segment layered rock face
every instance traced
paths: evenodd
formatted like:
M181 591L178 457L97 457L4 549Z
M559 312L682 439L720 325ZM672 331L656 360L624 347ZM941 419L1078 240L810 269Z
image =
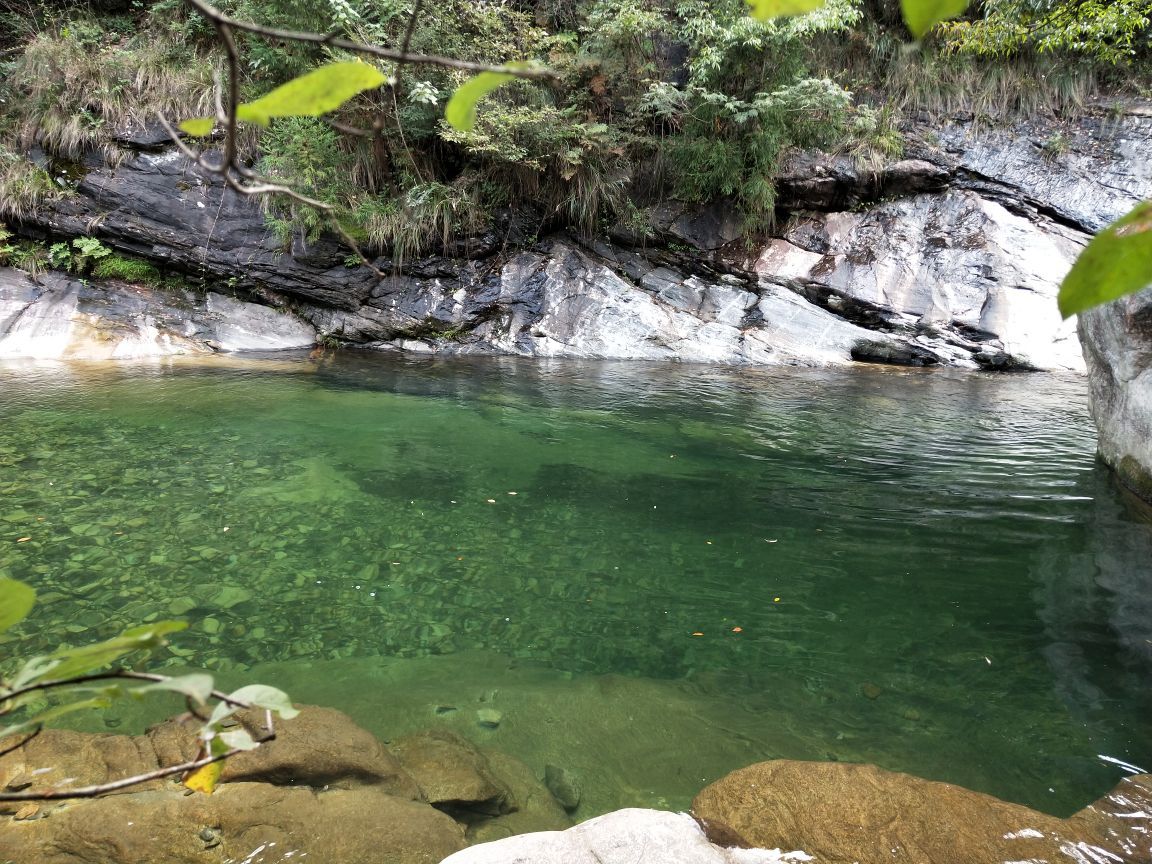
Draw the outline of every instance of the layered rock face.
M330 239L283 249L267 227L255 201L238 197L172 151L144 152L114 170L93 160L74 194L19 228L26 233L72 236L90 233L113 248L145 257L201 281L209 291L284 309L282 339L267 336L259 347L286 347L315 333L355 343L417 351L759 364L822 364L858 361L996 368L1081 369L1082 363L1073 323L1060 321L1054 300L1059 280L1090 235L1152 192L1152 169L1135 156L1152 143L1152 119L1135 113L1115 119L1087 118L1073 129L1039 125L991 132L960 120L937 130L917 129L909 158L865 170L849 159L802 153L786 168L779 185L780 231L763 246L749 250L738 220L722 204L703 210L665 203L650 210L650 230L639 236L621 227L601 242L558 236L531 243L511 216L489 235L468 240L469 258L437 257L407 262L397 275L381 280ZM191 328L170 316L158 296L155 316L134 310L130 286L112 284L104 316L132 334L123 354L156 343L162 351L235 350L253 346L195 322ZM66 283L45 279L38 282L40 312L24 305L23 319L77 320L90 312L75 306ZM8 324L0 317L0 351L11 356L55 351L27 337L27 325L13 332L10 295ZM198 322L206 310L197 306L187 314ZM86 351L64 346L57 356ZM32 289L5 289L24 298Z
M1079 327L1089 374L1092 410L1098 431L1098 450L1102 459L1114 469L1124 484L1146 501L1152 502L1152 287L1139 293L1088 311L1081 319Z

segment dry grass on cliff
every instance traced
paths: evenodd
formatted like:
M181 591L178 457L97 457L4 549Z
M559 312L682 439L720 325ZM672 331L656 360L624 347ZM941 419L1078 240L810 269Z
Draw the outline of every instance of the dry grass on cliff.
M0 219L17 222L26 219L40 206L47 201L60 197L63 193L46 172L23 157L6 149L0 144Z
M1117 82L1100 77L1103 67L1049 55L1002 58L979 58L947 52L928 46L915 50L890 34L876 33L868 36L818 44L812 51L813 61L821 74L826 74L852 90L868 94L870 101L886 104L902 112L924 111L935 116L946 116L961 112L971 112L979 117L996 118L1058 114L1083 111L1088 104L1115 90Z
M40 35L30 41L12 71L9 88L13 98L7 109L12 115L10 144L22 150L37 145L58 158L77 159L90 150L113 148L113 132L153 124L158 110L175 119L211 113L212 71L210 60L196 55L183 45L154 39L108 44L91 44L69 35Z

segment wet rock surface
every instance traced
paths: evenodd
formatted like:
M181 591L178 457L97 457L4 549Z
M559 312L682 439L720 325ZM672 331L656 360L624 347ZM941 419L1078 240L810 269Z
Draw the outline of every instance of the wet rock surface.
M1122 482L1144 500L1152 502L1152 288L1089 311L1082 316L1079 327L1089 374L1093 416L1099 433L1098 451L1102 459L1116 471Z
M650 210L650 238L625 229L611 231L612 242L585 243L557 235L527 248L486 236L464 244L474 258L434 257L405 263L402 274L380 280L331 239L285 248L267 227L256 202L237 196L171 151L141 152L115 170L92 160L75 194L20 228L27 234L82 235L99 215L95 236L109 245L194 277L220 292L214 309L231 321L243 300L276 306L288 304L322 336L359 344L421 352L482 353L768 365L870 362L991 368L1082 369L1074 326L1060 320L1053 302L1060 278L1090 234L1152 193L1152 172L1140 157L1152 140L1152 118L1134 112L1117 117L1090 115L1073 126L1031 122L994 130L963 118L914 130L907 157L874 167L818 153L799 153L785 168L779 184L780 230L750 256L731 208L721 202L702 209L667 201ZM245 350L257 346L224 330L187 336L203 350ZM10 341L9 353L29 352L28 344Z
M97 799L0 805L0 860L61 864L84 861L118 864L157 862L286 861L307 856L331 864L385 860L397 864L435 864L473 839L489 839L514 833L564 828L572 823L527 766L495 750L485 754L460 738L444 733L410 737L392 752L337 710L307 706L296 719L278 724L276 739L226 762L221 785L212 795L192 794L171 779L161 779ZM103 735L51 730L0 758L0 787L7 790L102 783L195 758L197 746L195 727L169 720L140 736ZM261 718L241 711L239 722L255 728ZM466 814L448 813L447 802Z
M1006 861L1091 862L1152 861L1152 774L1125 778L1110 794L1065 820L949 784L930 781L868 765L781 760L757 764L734 772L702 790L693 803L693 812L708 824L722 825L752 846L799 848L825 864L874 864L897 861L937 864Z

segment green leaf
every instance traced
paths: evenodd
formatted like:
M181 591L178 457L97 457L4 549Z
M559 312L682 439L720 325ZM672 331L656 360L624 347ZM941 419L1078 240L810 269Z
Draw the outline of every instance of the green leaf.
M460 131L470 131L475 126L477 103L500 86L517 78L514 74L502 72L483 72L476 75L457 88L447 103L445 110L445 120L454 128ZM507 64L506 69L529 69L531 64L521 62Z
M922 39L938 22L961 15L968 6L968 0L901 0L903 16L907 27L917 39Z
M298 715L299 711L292 706L288 696L279 689L264 685L255 684L243 687L230 694L231 699L274 711L283 719L290 719ZM218 727L219 723L236 712L239 708L222 701L214 709L208 721L208 727Z
M250 750L256 749L259 745L245 729L234 729L219 734L216 740L220 741L227 749Z
M1082 252L1061 285L1058 297L1059 312L1066 318L1090 308L1152 286L1152 201L1144 201L1124 216L1101 231Z
M751 10L751 16L762 21L780 17L794 16L808 13L825 5L826 0L746 0Z
M26 617L35 603L35 591L24 583L10 578L1 578L0 583L0 632L5 631Z
M203 673L194 673L170 678L140 687L134 688L130 691L134 696L159 691L170 691L180 693L185 695L202 705L210 698L214 685L213 676Z
M373 66L363 62L352 61L327 64L292 80L252 102L239 105L236 112L238 119L266 126L273 117L317 116L334 110L359 93L383 85L386 80L385 76Z
M35 681L44 679L50 671L59 665L61 661L52 657L38 656L32 658L26 662L12 679L9 686L9 690L18 690Z
M197 118L186 120L180 123L178 128L189 135L196 137L204 137L211 134L215 125L215 119L211 117Z
M77 648L65 648L53 653L48 659L60 660L58 664L48 667L45 673L33 678L29 683L43 679L50 671L52 679L63 679L85 674L106 666L134 651L155 647L163 643L165 635L185 629L187 624L181 621L164 621L125 630L120 636L103 642Z
M109 707L112 699L101 696L54 707L24 721L0 729L0 739L13 735L32 731L37 727L42 725L61 716L89 709L103 709Z

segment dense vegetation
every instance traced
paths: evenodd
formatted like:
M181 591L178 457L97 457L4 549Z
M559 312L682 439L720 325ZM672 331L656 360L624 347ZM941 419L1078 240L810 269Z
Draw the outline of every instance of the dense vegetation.
M395 83L354 99L332 119L286 118L243 143L261 171L339 207L342 224L370 249L406 253L483 229L512 204L535 213L540 230L560 226L591 233L611 221L640 224L638 208L656 199L731 200L753 231L773 223L776 171L791 146L816 146L854 153L862 159L898 156L904 143L899 120L915 108L940 113L964 108L982 114L1078 110L1101 92L1147 93L1151 0L984 0L963 19L944 25L912 53L894 0L834 0L808 16L763 22L750 18L742 0L512 0L491 3L445 0L420 6L411 35L411 50L489 62L540 60L559 73L552 83L516 82L488 100L475 128L465 133L442 122L444 102L465 74L431 67L384 68ZM211 27L176 0L85 8L48 3L31 8L5 0L0 122L0 217L11 221L66 185L69 163L96 149L119 159L118 137L149 124L158 110L175 119L210 113L221 50ZM221 6L229 15L270 25L344 34L366 43L401 45L414 9L408 0L229 0ZM329 47L241 39L245 97L256 96L323 61L346 58ZM271 200L269 221L287 240L294 231L315 235L322 221L306 207Z

